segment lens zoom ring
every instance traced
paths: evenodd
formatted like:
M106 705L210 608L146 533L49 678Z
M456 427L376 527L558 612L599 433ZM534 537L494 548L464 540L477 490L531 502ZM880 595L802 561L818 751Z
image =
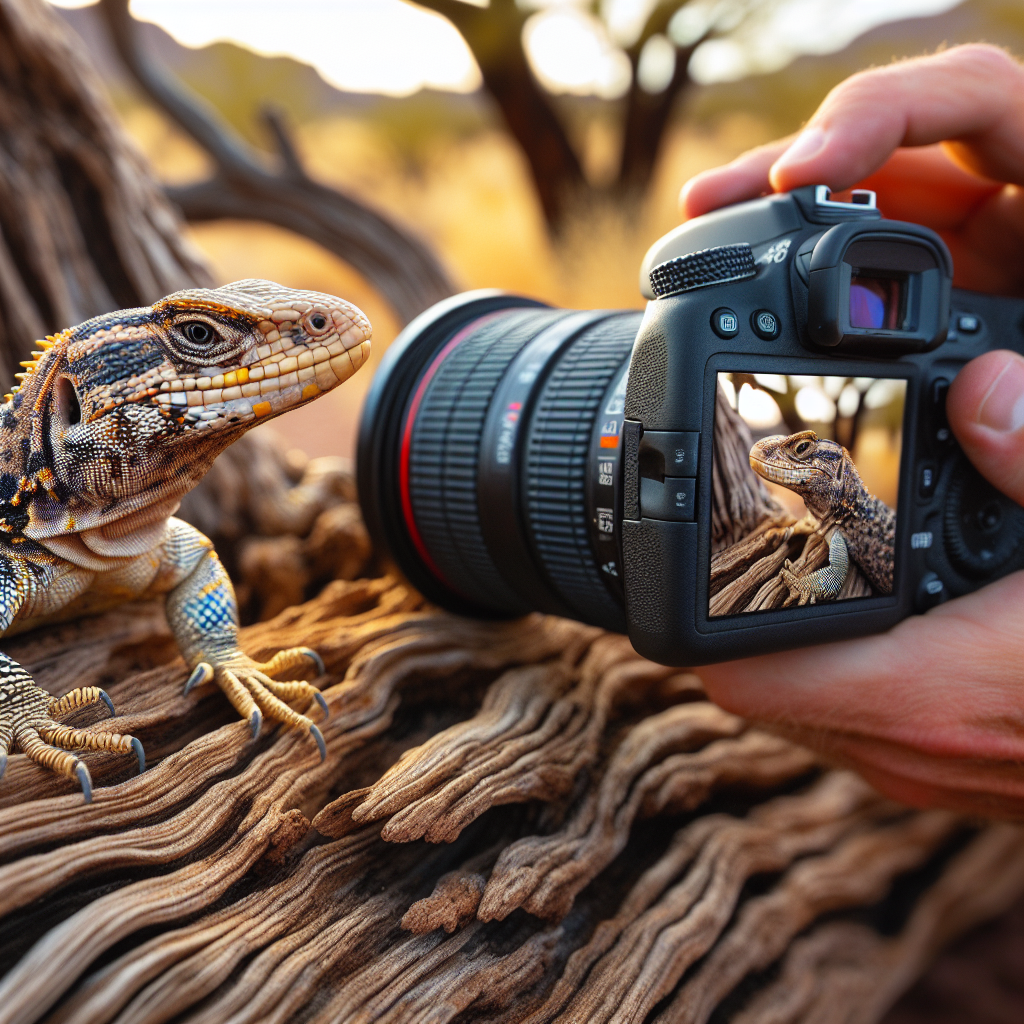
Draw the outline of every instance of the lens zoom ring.
M613 375L629 356L639 322L637 317L617 317L596 325L566 351L544 386L531 422L526 457L526 484L527 518L535 549L558 593L588 622L615 622L622 619L622 612L605 587L590 544L585 493L587 461L591 432L598 407Z
M502 579L488 553L481 533L477 495L479 449L484 420L498 383L514 357L531 338L562 314L558 311L527 311L507 314L483 326L459 344L440 365L425 392L415 420L411 442L410 494L416 525L422 539L449 584L465 596L485 606L528 609Z

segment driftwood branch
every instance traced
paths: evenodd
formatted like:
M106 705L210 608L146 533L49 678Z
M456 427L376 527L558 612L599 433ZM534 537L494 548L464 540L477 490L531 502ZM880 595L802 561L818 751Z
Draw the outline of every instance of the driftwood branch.
M311 179L305 172L279 114L264 111L264 119L277 145L281 170L269 170L253 150L212 111L143 54L126 0L101 0L100 6L116 49L139 86L212 158L217 170L208 180L165 190L191 222L228 218L258 220L285 228L307 237L352 265L378 289L404 324L428 306L457 290L431 250L408 230L354 198Z

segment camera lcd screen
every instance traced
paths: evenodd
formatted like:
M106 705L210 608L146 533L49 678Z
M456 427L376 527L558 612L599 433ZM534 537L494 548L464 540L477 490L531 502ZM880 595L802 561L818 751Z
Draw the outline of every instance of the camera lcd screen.
M718 374L715 419L714 467L715 487L710 568L709 617L716 617L892 594L895 568L895 532L906 388L904 379L730 372Z
M855 328L872 329L901 330L904 324L904 296L906 289L906 277L872 275L855 270L851 280L849 295L849 310L850 326Z

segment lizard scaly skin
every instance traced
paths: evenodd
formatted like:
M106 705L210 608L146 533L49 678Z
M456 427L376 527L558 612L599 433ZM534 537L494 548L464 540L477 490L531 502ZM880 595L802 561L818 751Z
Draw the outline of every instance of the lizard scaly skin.
M848 558L852 558L879 593L890 594L893 588L896 515L890 508L866 489L848 451L836 442L818 438L813 431L807 430L788 436L769 436L755 443L748 454L751 467L760 477L784 486L800 495L808 509L820 521L822 533L832 529L829 566L800 578L792 573L788 559L781 573L789 588L801 595L801 605L809 600L836 598L845 582L848 570Z
M191 672L187 687L214 680L257 735L263 715L309 730L324 756L323 738L314 722L288 705L316 700L327 710L318 689L306 682L275 680L272 676L311 662L322 672L320 657L307 647L282 651L263 665L247 657L237 645L237 608L231 584L207 537L173 515L182 496L202 477L220 452L250 427L305 403L347 379L367 359L371 327L357 308L330 295L289 289L267 281L249 280L218 288L179 291L152 305L103 315L41 342L14 392L0 408L0 636L102 610L132 599L165 596L168 622ZM80 781L87 800L92 798L89 771L74 751L100 749L136 754L143 769L143 749L136 738L63 726L56 718L78 706L108 699L97 687L83 687L55 700L14 661L0 653L0 775L10 749L19 749L39 764Z

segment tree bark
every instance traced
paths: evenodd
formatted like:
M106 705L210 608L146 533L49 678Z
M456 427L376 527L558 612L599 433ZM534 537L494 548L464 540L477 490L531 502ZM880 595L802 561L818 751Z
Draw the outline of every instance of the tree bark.
M40 0L0 0L0 387L9 391L20 361L28 358L36 339L115 308L148 304L176 289L210 283L203 262L182 237L179 218L137 150L117 123L92 68L80 52L76 35Z

